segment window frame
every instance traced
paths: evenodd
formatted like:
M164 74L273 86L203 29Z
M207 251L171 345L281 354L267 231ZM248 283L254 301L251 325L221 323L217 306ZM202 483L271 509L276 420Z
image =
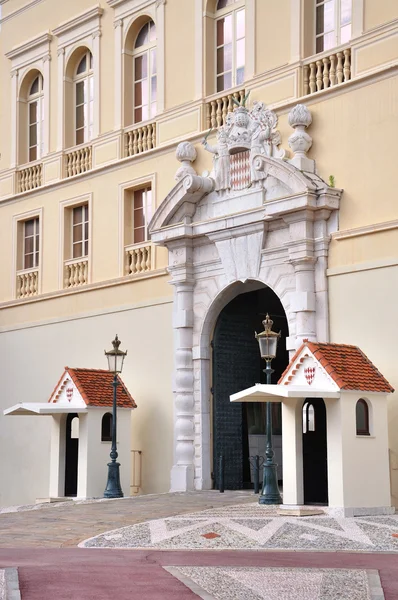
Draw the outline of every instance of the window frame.
M35 216L30 219L23 220L23 237L22 252L23 270L38 269L40 264L40 220L39 216ZM27 254L26 249L26 241L28 237L33 237L33 251ZM32 221L33 223L33 235L29 236L26 235L26 228L27 224ZM29 267L26 264L26 258L31 255L33 256L33 265Z
M370 429L370 415L369 404L367 400L363 398L359 398L355 405L355 412L356 434L358 436L371 436ZM365 417L365 428L361 429L358 426L358 418L357 411L358 405L363 406L365 409L364 413Z
M34 162L42 158L44 154L44 79L42 74L39 71L33 79L29 87L29 92L27 96L27 153L28 163ZM31 145L30 140L31 128L34 124L36 128L36 145ZM31 123L30 106L36 103L36 119L35 123ZM31 94L30 92L36 80L38 80L38 92ZM35 158L30 158L31 149L36 148L36 154Z
M131 224L130 224L133 242L133 245L138 245L147 244L150 240L148 234L149 234L148 227L150 221L153 215L153 192L150 184L138 187L132 190ZM135 219L136 213L141 207L135 208L135 198L136 192L143 192L142 210L144 219L144 225L140 226L135 226ZM144 239L139 241L134 240L136 231L144 229ZM148 202L148 191L150 191L150 202ZM148 211L150 214L148 217Z
M158 41L156 24L151 17L140 28L134 40L134 47L131 53L132 61L132 120L134 125L154 119L158 113L158 90L159 84L158 61L159 55L157 45ZM136 60L143 55L147 57L147 78L148 117L137 120L136 115L137 106L136 103L136 91L135 89L136 83L142 83L145 79L136 80ZM155 39L151 41L148 35L148 43L138 47L136 45L139 36L143 28L151 24L153 23L155 30ZM152 79L156 77L156 100L152 101ZM152 53L155 52L155 60L156 70L153 74L153 62ZM155 110L152 115L152 105L155 104ZM140 104L138 108L142 110L143 104Z
M92 277L92 238L93 216L93 193L91 192L65 200L59 202L59 243L58 266L58 285L60 290L65 289L64 284L64 272L65 264L71 261L79 261L78 258L73 259L72 254L71 240L72 242L71 227L73 214L72 209L84 204L88 204L88 213L89 217L88 224L88 255L79 259L81 260L87 260L88 264L87 277L87 283L91 283Z
M89 143L94 137L94 114L95 110L94 103L95 98L94 71L94 59L91 51L88 47L78 61L74 72L73 83L73 99L74 137L74 145L78 146ZM77 86L83 83L83 95L87 94L82 104L77 105ZM82 127L77 128L77 107L83 106L83 113L84 123ZM84 72L78 74L77 72L81 63L84 58L86 58L86 68ZM77 138L78 133L83 130L83 141L78 142Z
M76 260L88 257L89 250L90 230L90 214L88 202L83 204L79 204L72 207L70 234L71 238L70 244L71 250L71 256L70 260L76 259ZM77 241L74 241L74 228L81 226L82 235L81 239ZM77 223L74 223L75 210L82 208L82 220ZM78 256L74 256L74 249L77 244L82 244L82 254ZM86 233L86 223L87 225L87 236Z
M31 211L14 215L12 219L12 263L13 267L12 288L12 297L17 298L17 275L25 271L38 271L38 295L42 294L42 276L43 262L42 258L43 254L42 248L43 240L43 206ZM39 257L38 266L27 269L24 269L24 223L37 217L39 221L39 248L38 246Z
M126 249L132 246L138 247L151 245L152 249L151 259L152 271L156 270L156 252L151 240L147 238L147 241L134 244L132 235L132 223L128 220L129 216L128 203L132 204L131 196L133 191L148 187L150 187L152 192L152 210L154 215L157 207L156 201L157 185L157 178L156 173L151 173L146 176L121 183L118 188L119 210L119 277L125 277L125 255Z
M303 404L302 409L302 433L305 434L315 432L316 428L315 413L315 408L311 400L306 399ZM310 409L312 409L312 412L310 416Z
M349 25L351 26L351 30L349 38L346 42L341 43L341 31L342 27L341 23L342 9L342 0L315 0L314 9L314 54L320 54L324 52L327 52L341 45L350 43L353 36L353 0L351 0L351 15L349 23L345 24L343 27ZM317 8L328 3L333 1L334 7L334 24L333 29L327 32L317 33ZM334 44L331 46L318 51L317 48L317 40L330 33L334 33Z
M246 80L247 74L246 38L247 34L247 13L245 0L235 0L232 4L221 9L217 9L218 0L217 1L214 16L214 85L215 93L219 94L239 86L244 86ZM218 90L218 77L226 72L218 73L218 60L217 62L218 49L224 46L225 44L219 46L217 38L217 25L219 20L223 19L232 14L232 51L231 86L227 88L225 86L222 90ZM237 83L237 42L244 39L245 57L243 71L244 73L242 83ZM237 13L244 10L245 20L245 26L244 37L237 39Z
M113 420L113 416L111 412L107 412L102 416L101 423L101 442L103 442L108 443L112 441L112 432ZM109 425L109 435L104 435L104 427L105 417L108 417Z

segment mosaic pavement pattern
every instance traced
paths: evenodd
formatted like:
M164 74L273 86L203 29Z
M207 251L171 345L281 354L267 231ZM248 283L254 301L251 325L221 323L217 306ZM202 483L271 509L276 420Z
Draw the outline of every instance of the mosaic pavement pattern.
M335 518L329 515L305 517L294 517L278 516L275 507L260 506L257 502L252 504L240 505L212 509L190 514L154 520L107 532L82 542L79 547L119 548L192 549L263 549L353 551L381 551L398 552L398 535L398 515L345 518Z
M377 571L371 571L348 569L312 569L217 567L169 567L165 569L181 581L202 599L207 600L340 600L382 600L384 596Z

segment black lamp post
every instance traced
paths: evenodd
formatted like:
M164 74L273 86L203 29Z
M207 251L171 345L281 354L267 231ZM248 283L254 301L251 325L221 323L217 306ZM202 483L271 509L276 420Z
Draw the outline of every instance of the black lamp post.
M266 449L265 453L266 459L263 466L263 483L262 492L259 498L259 503L268 505L273 504L281 504L282 500L278 486L277 469L277 465L273 460L274 456L274 452L272 444L272 419L271 402L266 402L266 413L267 417L266 426ZM271 384L271 376L274 371L271 367L271 361L276 355L278 339L280 338L281 334L272 331L273 322L267 313L266 318L263 322L264 332L254 334L259 343L261 357L266 360L266 368L264 371L266 374L267 384Z
M112 442L110 455L111 461L108 465L108 479L104 493L104 497L109 498L116 498L123 497L120 481L120 470L119 472L120 463L116 461L118 456L117 447L117 399L118 373L122 372L124 359L127 353L119 350L120 342L117 335L112 343L113 349L105 353L108 360L108 367L109 371L114 373L113 384L112 432Z

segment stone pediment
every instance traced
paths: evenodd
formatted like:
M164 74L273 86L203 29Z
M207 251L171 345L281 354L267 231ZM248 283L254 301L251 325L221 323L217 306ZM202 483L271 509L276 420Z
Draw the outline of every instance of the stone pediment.
M278 120L274 112L266 108L262 102L256 102L251 110L241 105L226 116L226 123L217 131L217 145L210 145L207 140L212 131L203 139L204 150L213 154L213 170L208 174L198 175L192 165L197 158L197 149L189 142L183 142L177 146L176 155L181 164L176 174L177 183L157 209L149 225L152 240L158 244L186 236L195 237L228 226L219 220L225 217L253 213L253 219L249 218L245 223L277 218L289 213L305 210L313 211L326 209L329 213L339 208L341 190L330 187L315 173L315 162L306 155L312 143L312 139L305 130L312 122L311 114L305 106L299 104L289 113L289 122L295 131L289 138L289 144L294 153L290 159L281 147L281 136L276 128ZM210 222L220 221L213 229ZM204 222L210 225L203 230Z

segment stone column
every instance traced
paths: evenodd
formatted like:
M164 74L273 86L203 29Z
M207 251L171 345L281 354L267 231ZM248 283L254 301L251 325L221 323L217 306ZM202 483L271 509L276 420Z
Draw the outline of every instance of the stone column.
M184 244L190 243L186 241L169 245L169 258L170 264L169 271L172 277L171 283L174 287L174 301L173 318L174 340L174 401L175 415L174 438L175 447L174 462L171 473L171 491L185 491L194 489L194 439L195 435L194 422L194 381L192 348L193 342L193 291L194 283L192 273L192 247Z

